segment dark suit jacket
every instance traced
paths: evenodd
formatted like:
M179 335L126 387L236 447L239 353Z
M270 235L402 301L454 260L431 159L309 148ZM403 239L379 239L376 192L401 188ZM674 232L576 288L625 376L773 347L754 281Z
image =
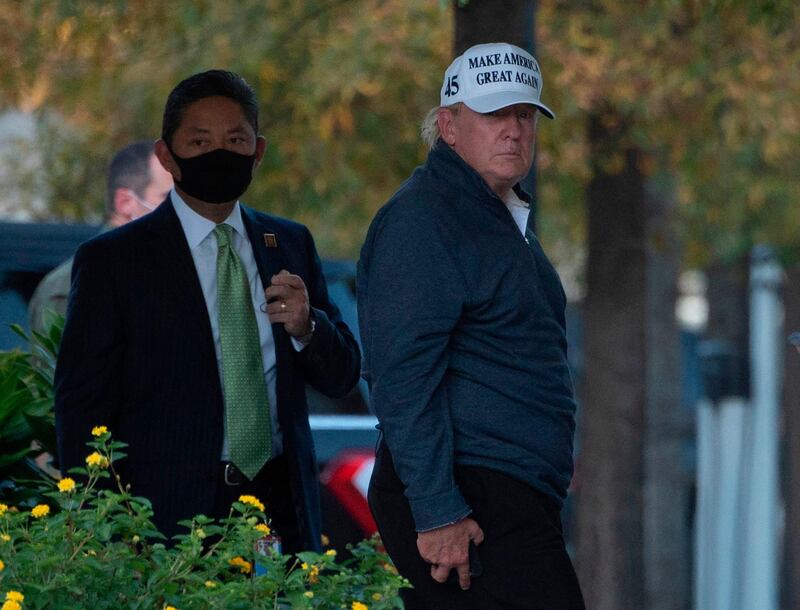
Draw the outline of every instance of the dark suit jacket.
M128 457L119 462L118 470L135 495L148 497L154 504L156 526L168 536L179 531L176 521L212 511L223 438L223 398L207 309L188 245L170 199L143 218L88 241L76 252L67 318L55 376L55 413L61 471L84 464L91 427L106 424L116 439L129 443ZM297 353L282 325L273 325L277 364L277 408L290 475L292 497L305 549L320 548L320 523L316 460L309 426L305 389L306 382L330 397L344 396L358 381L360 357L358 346L329 297L311 235L303 225L242 207L242 214L264 287L268 286L270 277L283 268L304 278L317 325L310 345ZM278 247L266 247L264 233L275 234Z

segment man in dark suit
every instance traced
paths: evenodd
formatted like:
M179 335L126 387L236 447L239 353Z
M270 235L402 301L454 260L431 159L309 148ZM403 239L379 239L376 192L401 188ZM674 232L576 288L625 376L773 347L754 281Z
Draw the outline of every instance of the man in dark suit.
M258 133L257 103L253 89L237 74L214 69L185 79L171 92L165 107L161 139L156 142L155 154L176 182L167 200L151 214L87 242L76 253L66 324L56 372L56 422L61 470L83 464L92 426L105 425L130 448L118 467L123 481L131 484L132 492L152 500L157 527L168 536L180 531L176 522L199 513L226 517L231 503L244 493L260 497L287 552L320 548L320 526L316 463L308 420L305 383L334 398L346 394L358 380L360 356L357 344L328 295L312 237L304 226L250 209L239 202L263 156L266 142Z

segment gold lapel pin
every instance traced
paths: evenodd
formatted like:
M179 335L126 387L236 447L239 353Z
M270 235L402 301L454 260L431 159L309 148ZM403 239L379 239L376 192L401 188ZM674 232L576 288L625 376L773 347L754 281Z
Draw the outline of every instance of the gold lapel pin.
M264 233L263 236L266 247L271 248L277 248L277 239L275 233Z

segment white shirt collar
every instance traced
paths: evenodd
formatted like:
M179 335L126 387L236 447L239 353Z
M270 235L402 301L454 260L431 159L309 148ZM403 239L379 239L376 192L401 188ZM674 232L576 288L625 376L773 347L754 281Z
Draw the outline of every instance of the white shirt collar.
M192 250L205 240L215 227L216 223L202 216L190 208L173 187L170 197L186 237L190 250ZM239 235L246 236L240 205L238 199L230 214L223 222L232 226Z
M517 207L526 208L531 207L527 203L520 199L519 197L513 189L511 189L503 200L509 209L513 206Z

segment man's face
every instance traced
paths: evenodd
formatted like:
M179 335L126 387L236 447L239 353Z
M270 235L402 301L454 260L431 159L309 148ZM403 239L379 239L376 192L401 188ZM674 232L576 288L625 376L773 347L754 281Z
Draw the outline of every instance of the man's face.
M452 147L459 156L481 175L493 191L502 197L527 174L532 164L538 114L536 107L529 104L515 104L487 114L476 113L463 103L456 114L446 108L439 112L439 127L444 141Z
M156 207L165 200L173 185L172 175L165 170L154 154L149 158L150 181L143 191L142 199L153 208Z
M191 158L221 148L244 155L256 154L256 165L260 162L264 152L265 142L263 138L258 137L245 115L239 103L232 99L221 96L211 96L192 103L184 111L180 125L173 134L172 149L177 156L184 158ZM168 168L176 179L180 180L180 169L173 163Z
M140 195L131 188L119 187L114 194L114 210L106 221L112 226L120 226L130 221L141 217L158 207L166 198L173 184L172 175L167 172L154 153L149 158L148 166L150 179Z

